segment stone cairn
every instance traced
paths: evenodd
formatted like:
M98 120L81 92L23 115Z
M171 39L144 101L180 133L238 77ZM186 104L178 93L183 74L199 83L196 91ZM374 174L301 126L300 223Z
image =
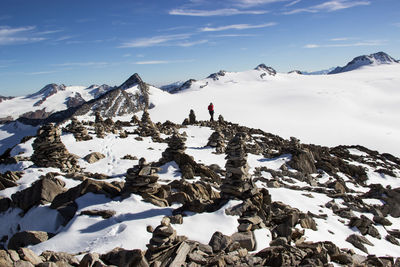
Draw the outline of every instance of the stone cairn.
M139 164L127 170L126 182L124 188L124 193L133 193L141 195L145 200L159 206L163 207L168 206L168 202L165 200L166 194L165 190L162 189L160 184L157 183L159 177L158 177L157 173L160 169L156 167L153 167L149 164L147 164L145 158L139 159Z
M88 133L87 129L84 126L79 120L74 117L71 119L71 123L66 126L63 130L70 133L73 133L74 136L77 141L84 141L91 140L92 138Z
M185 262L186 256L190 250L190 246L185 242L183 241L181 237L177 236L176 230L170 225L170 220L168 217L164 217L162 220L160 225L156 227L152 233L153 235L148 244L146 245L148 249L147 250L145 256L149 263L153 266L182 266Z
M185 119L182 124L185 125L192 125L197 123L196 118L196 116L193 109L191 109L189 114L189 118L185 118Z
M101 112L96 111L95 114L95 131L97 138L104 138L105 136L105 129L104 124L103 126L104 121L100 113Z
M140 122L139 117L138 119L137 115L133 115L131 119L131 123L135 124L133 125L138 125Z
M161 141L160 134L157 128L153 122L152 122L148 113L146 109L143 113L141 120L139 124L139 128L138 128L136 133L143 137L152 137L153 141Z
M61 135L61 130L52 124L48 124L41 127L38 131L38 135L33 144L32 145L34 152L31 159L38 167L52 167L59 168L63 171L68 172L74 172L77 168L77 162L74 156L70 154L62 142L60 137Z
M214 147L216 148L216 154L221 154L225 152L225 137L219 128L218 129L217 127L215 132L213 132L208 141L207 146Z
M253 184L251 182L250 176L248 173L249 167L247 163L247 157L245 140L247 135L244 133L237 133L231 141L229 142L225 152L227 161L225 166L226 170L226 176L221 187L222 195L228 197L232 196L241 199L248 197L248 193L254 188Z
M194 124L198 121L196 121L196 116L193 109L191 109L189 115L189 122L190 124Z
M177 132L174 132L172 136L168 139L168 147L162 154L162 156L165 160L167 162L174 160L175 160L175 155L178 154L183 154L186 148L185 144L186 138L182 135Z

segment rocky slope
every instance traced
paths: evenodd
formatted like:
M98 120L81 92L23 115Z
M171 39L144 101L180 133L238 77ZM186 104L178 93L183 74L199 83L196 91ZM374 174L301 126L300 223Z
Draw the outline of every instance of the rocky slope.
M364 66L378 65L387 64L398 64L399 62L387 54L383 52L380 52L369 55L365 55L361 56L355 58L346 65L347 66L342 67L338 67L333 70L327 74L334 74L346 72L354 70L360 68Z
M381 154L361 146L340 146L331 148L301 143L296 137L288 140L272 134L226 121L221 115L216 122L198 121L193 110L183 124L166 123L154 123L145 111L142 117L122 121L104 120L97 111L95 121L69 121L60 126L48 125L41 128L35 138L26 138L0 160L0 209L1 234L0 266L266 266L398 266L400 259L400 186L400 159L390 154Z

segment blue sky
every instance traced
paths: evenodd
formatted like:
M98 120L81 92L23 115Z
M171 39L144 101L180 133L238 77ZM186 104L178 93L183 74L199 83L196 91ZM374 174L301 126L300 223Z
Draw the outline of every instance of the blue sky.
M68 85L82 85L101 84L118 85L137 71L146 82L158 85L191 78L200 79L218 70L239 71L250 69L261 63L274 67L279 73L296 69L308 71L318 70L345 64L355 56L384 51L396 58L400 58L400 0L394 0L193 0L188 1L168 0L112 0L0 0L0 95L22 95L34 92L49 83L62 83Z

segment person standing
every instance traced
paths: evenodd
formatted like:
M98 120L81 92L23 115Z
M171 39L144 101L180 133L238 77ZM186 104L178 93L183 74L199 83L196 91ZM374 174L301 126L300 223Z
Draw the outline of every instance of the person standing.
M214 107L212 103L210 103L208 107L208 109L210 116L211 116L210 121L214 121L214 117L213 119L214 113Z

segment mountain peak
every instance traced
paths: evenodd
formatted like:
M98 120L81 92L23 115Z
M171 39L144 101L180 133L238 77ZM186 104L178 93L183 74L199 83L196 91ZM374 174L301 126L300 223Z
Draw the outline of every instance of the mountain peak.
M363 66L374 65L395 64L400 62L396 60L390 56L386 53L381 51L381 52L374 53L369 55L364 55L356 57L345 66L343 67L338 67L329 73L329 74L333 74L345 72L354 70L359 68Z
M271 67L267 66L266 65L262 63L263 64L259 64L254 70L264 71L268 73L268 74L273 76L277 74L276 70Z
M144 83L142 79L141 78L138 73L136 73L131 76L122 84L121 84L119 88L123 90L127 89L139 84L143 84Z

